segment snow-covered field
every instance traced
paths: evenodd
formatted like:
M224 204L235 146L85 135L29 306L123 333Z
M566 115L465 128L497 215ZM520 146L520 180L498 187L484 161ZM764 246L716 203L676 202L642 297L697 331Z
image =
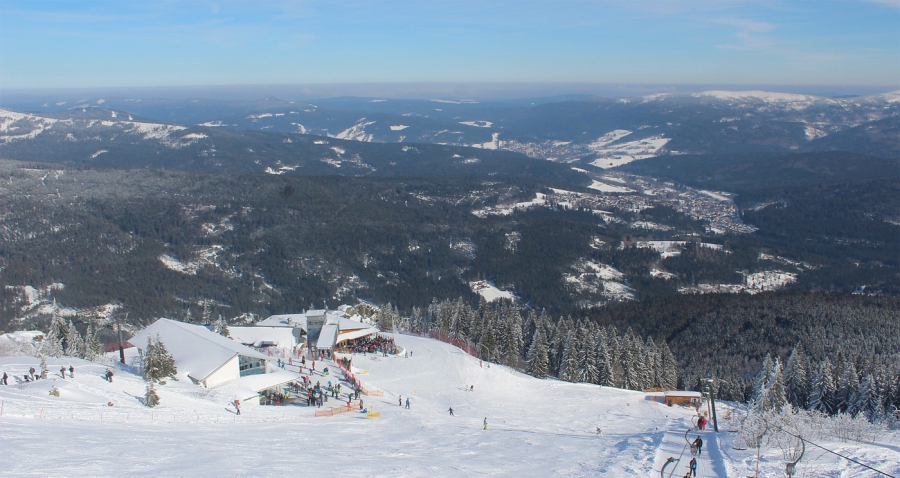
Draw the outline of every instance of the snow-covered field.
M162 405L149 410L138 402L145 388L140 378L121 368L109 384L101 377L106 365L76 360L48 359L51 379L20 385L0 386L0 449L4 450L0 475L15 476L293 476L300 474L349 477L390 476L574 476L655 477L668 457L682 458L673 476L683 476L689 456L683 436L692 423L693 409L665 406L643 393L533 378L499 365L483 363L452 346L428 339L400 335L395 341L412 356L353 356L353 362L364 385L382 390L384 397L362 397L366 405L381 413L381 418L366 419L359 412L316 418L313 409L302 406L245 406L237 417L226 396L172 380L158 389ZM754 474L756 450L732 450L733 434L728 432L726 408L719 408L720 432L691 432L689 436L703 435L705 443L697 474L702 477L741 477ZM900 473L900 446L896 433L873 443L824 443L842 453L893 474ZM808 449L797 477L864 477L876 475L823 451ZM784 462L780 450L763 449L760 476L783 476ZM20 376L39 361L33 357L0 358L0 370ZM75 366L75 378L59 379L59 366ZM411 409L398 406L399 396L411 398ZM61 392L59 398L48 395L53 386Z
M488 302L492 302L499 299L514 300L515 298L511 292L499 289L491 283L487 281L474 281L469 284L473 291L483 297Z

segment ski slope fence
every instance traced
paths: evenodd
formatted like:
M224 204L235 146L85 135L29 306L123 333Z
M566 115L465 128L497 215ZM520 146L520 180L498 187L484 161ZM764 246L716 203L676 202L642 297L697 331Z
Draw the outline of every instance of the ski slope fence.
M70 408L11 405L7 403L3 408L2 417L32 419L82 422L100 422L138 424L184 424L239 423L270 423L275 422L292 423L304 421L303 415L286 411L279 412L275 407L246 407L241 410L245 413L239 416L233 413L224 414L194 413L182 411L120 409L102 405L74 409Z
M344 405L339 407L333 407L329 409L325 410L315 410L315 417L323 417L334 416L340 414L351 412L355 409L351 406Z
M359 390L359 392L368 396L382 397L384 396L384 392L380 390L368 388L363 385L361 381L356 378L354 373L345 367L338 360L337 365L348 381L353 384L355 388Z

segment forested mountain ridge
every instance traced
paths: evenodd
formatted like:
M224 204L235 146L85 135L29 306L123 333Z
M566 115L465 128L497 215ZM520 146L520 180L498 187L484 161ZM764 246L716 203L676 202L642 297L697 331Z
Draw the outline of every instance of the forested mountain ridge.
M583 186L591 183L584 174L564 166L527 157L517 153L432 144L377 144L297 134L231 130L139 121L129 114L108 110L86 109L90 114L80 111L63 115L43 116L0 110L0 157L95 168L148 168L229 173L263 172L275 175L334 175L386 177L397 176L488 176L504 178L516 177L537 179L563 186Z
M885 157L897 157L900 109L899 92L851 98L835 98L761 91L707 91L698 93L660 94L629 98L544 99L485 102L449 99L415 100L349 97L293 102L271 97L253 101L246 100L98 98L88 100L58 99L46 102L3 102L5 107L47 114L85 115L101 106L162 122L198 126L215 130L228 129L311 134L367 142L397 143L402 142L451 144L522 152L534 157L606 167L635 159L680 154L727 154L757 152L850 151Z

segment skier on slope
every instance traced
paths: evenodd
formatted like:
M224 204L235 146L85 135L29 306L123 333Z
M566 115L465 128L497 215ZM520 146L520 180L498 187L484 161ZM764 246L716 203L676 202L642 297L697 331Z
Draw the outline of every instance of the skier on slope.
M74 379L74 367L70 365L69 370L72 379L73 377Z
M409 409L410 407L410 401L409 396L406 400L406 407L404 408Z
M487 419L485 416L483 423L483 429L486 430L488 429L488 424Z
M450 416L454 416L454 412L451 406L449 409L449 414Z

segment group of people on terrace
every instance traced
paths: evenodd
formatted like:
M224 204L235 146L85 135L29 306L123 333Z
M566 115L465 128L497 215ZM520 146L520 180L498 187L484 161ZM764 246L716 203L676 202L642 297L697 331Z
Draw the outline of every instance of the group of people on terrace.
M339 345L339 350L348 353L371 353L380 352L384 354L397 354L397 349L393 338L379 335L369 336L349 340Z

